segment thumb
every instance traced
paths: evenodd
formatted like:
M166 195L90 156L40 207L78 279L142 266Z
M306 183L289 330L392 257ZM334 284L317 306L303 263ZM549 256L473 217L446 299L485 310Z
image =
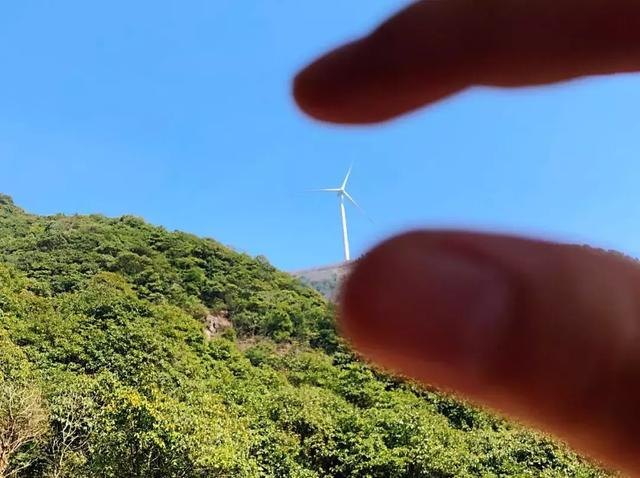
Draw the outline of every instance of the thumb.
M630 472L640 473L640 453L635 441L640 420L637 409L640 398L640 313L638 299L640 288L640 266L627 258L590 249L509 237L451 232L412 232L383 243L357 262L343 290L341 326L356 348L381 365L418 380L457 392L469 399L553 433L580 451Z

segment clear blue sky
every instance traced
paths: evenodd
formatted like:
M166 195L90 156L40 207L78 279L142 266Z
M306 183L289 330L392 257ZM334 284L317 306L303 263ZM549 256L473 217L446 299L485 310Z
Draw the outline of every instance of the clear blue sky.
M283 269L296 269L341 260L338 207L335 198L307 192L309 188L337 186L350 163L354 163L351 192L375 220L373 225L355 211L349 210L354 252L360 253L379 239L409 226L452 226L516 232L612 247L640 257L640 76L588 80L552 88L513 91L475 90L397 122L374 128L340 128L317 124L298 113L290 97L290 80L297 68L325 49L365 31L405 2L383 0L372 2L276 0L70 1L71 0L3 2L0 14L0 190L13 196L16 202L33 213L102 213L113 216L129 213L145 217L150 222L215 238L253 255L263 254Z

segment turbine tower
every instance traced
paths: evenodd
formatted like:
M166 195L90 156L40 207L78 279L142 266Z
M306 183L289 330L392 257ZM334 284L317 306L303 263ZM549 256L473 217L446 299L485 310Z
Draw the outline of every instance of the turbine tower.
M346 190L346 187L351 174L352 167L350 167L340 187L338 188L334 188L320 189L315 191L336 193L338 197L341 217L342 231L345 261L350 262L350 251L345 204L345 199L350 202L356 207L362 211L362 209L350 195Z

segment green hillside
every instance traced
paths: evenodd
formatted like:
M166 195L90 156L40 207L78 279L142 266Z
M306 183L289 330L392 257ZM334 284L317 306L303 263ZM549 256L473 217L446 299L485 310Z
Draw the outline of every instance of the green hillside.
M309 286L320 292L326 298L333 301L337 300L340 286L344 278L348 275L350 264L345 262L334 265L293 272L292 275L300 280L304 284Z
M322 296L260 259L237 253L214 241L152 226L133 216L111 219L101 216L33 216L22 211L6 196L0 196L0 476L33 477L202 477L392 478L609 476L554 442L436 393L382 375L356 359L336 337L333 326L333 311Z

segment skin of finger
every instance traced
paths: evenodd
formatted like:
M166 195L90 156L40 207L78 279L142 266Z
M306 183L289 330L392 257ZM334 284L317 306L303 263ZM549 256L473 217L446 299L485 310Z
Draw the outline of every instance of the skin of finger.
M465 46L465 38L461 35L455 36L447 33L449 26L456 21L466 25L460 25L459 31L470 31L476 24L453 2L437 2L439 20L423 27L416 22L405 22L400 16L391 20L363 39L351 43L331 52L309 66L295 78L293 91L297 102L304 111L317 119L345 123L367 123L392 117L398 112L415 109L416 105L432 103L470 86L468 76L469 66L480 53ZM421 16L419 4L414 4L404 15ZM403 31L406 23L409 30Z
M581 451L629 472L640 472L640 465L635 440L640 419L636 413L640 392L640 333L637 295L640 290L640 274L637 264L621 257L584 248L506 237L453 232L418 232L404 235L378 246L357 264L344 289L341 326L356 348L383 366L426 383L457 392L471 400L554 434ZM421 336L431 303L424 303L425 314L417 316L406 304L424 295L424 291L410 289L418 279L393 277L400 257L425 251L447 250L466 255L500 270L508 278L512 298L506 313L483 331L475 332L480 349L477 367L472 372L429 360L429 338ZM376 327L376 312L371 305L372 294L383 295L394 283L406 289L388 298L395 313L397 327Z
M424 0L411 5L384 23L364 38L331 52L308 67L295 78L294 96L302 109L318 119L343 123L369 123L383 121L441 99L470 86L521 86L546 84L588 75L636 71L640 68L640 2L633 0L539 0L534 2L523 0Z

